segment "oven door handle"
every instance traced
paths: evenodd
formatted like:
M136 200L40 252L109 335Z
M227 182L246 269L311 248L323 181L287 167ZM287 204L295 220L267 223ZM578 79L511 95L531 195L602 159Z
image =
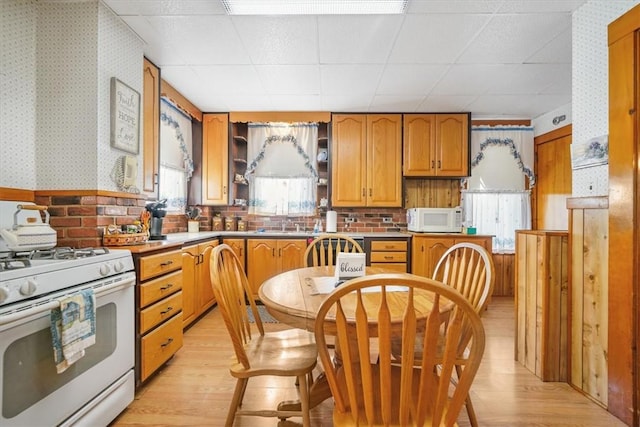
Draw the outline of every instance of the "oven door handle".
M27 309L6 315L0 316L0 326L2 326L13 322L17 322L25 318L51 310L60 306L60 302L56 299ZM135 284L135 278L128 278L128 279L115 282L95 289L95 297L97 298L105 294L113 292L131 286Z

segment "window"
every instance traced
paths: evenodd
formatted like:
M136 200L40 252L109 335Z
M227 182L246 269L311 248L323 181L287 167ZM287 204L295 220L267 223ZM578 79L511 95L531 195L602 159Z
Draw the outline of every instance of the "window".
M465 226L475 226L479 234L493 235L493 253L513 253L515 249L515 229L531 229L531 215L530 192L526 187L526 176L531 187L536 183L531 167L533 160L533 127L508 127L472 127L472 175L466 181L467 189L462 191L462 202Z
M317 123L248 123L248 151L249 165L246 173L250 186L248 209L249 214L262 215L285 215L310 216L315 214L317 185L316 159L318 127Z
M172 213L184 213L187 200L187 184L193 172L192 147L192 127L191 118L177 108L165 99L161 99L160 134L160 157L159 180L159 199L167 199L167 212Z

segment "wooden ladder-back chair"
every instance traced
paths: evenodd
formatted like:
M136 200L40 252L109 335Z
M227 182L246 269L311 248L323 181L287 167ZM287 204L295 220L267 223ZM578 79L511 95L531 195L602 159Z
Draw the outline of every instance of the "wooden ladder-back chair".
M310 426L309 409L309 384L307 380L317 363L317 351L313 335L309 332L297 329L265 333L260 316L250 290L246 275L237 256L228 245L222 244L213 249L210 261L210 271L213 290L225 324L231 339L235 353L236 359L230 366L230 373L237 381L225 424L228 427L232 426L236 415L247 415L277 417L283 419L294 416L302 417L304 426ZM296 377L301 405L301 411L255 410L240 410L249 378L263 375ZM246 307L248 301L255 321L256 334L252 329Z
M315 336L321 362L335 401L333 420L334 426L454 426L477 371L485 348L484 328L477 313L467 300L453 289L432 279L402 273L370 275L347 281L328 296L319 308L315 325ZM394 361L391 355L391 344L393 337L400 337L404 351L400 362ZM424 329L421 351L424 356L417 364L414 358L417 328ZM340 357L332 358L326 344L326 335L335 335ZM462 355L458 351L459 343L466 330L471 338L467 351ZM456 388L451 386L456 364L462 367ZM372 354L379 353L379 360L372 360ZM445 318L449 325L444 327Z
M334 266L338 252L358 253L362 253L363 249L354 239L346 235L333 233L321 234L309 244L304 254L304 259L307 266Z

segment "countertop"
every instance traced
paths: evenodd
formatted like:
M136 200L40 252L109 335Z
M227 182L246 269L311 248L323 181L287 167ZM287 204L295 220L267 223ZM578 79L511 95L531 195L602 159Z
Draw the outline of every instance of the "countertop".
M202 231L195 233L189 233L187 232L167 234L167 239L163 240L151 240L144 244L127 246L114 246L108 247L114 249L126 249L131 251L132 253L137 254L182 247L184 245L217 238L264 238L314 238L320 234L326 233L319 233L288 231L283 232L275 231L266 231L262 232L254 231ZM338 234L344 234L354 238L410 238L413 233L401 232L364 232L350 233L335 233Z

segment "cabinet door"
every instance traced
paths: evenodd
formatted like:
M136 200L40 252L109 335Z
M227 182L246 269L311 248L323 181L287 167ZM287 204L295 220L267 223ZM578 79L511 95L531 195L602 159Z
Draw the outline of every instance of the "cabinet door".
M245 268L245 239L223 239L223 243L229 245L234 252L238 257L240 261L243 268Z
M386 207L402 207L402 122L400 113L391 115L367 115L367 163L366 167L367 177L367 206Z
M331 190L332 206L366 206L366 196L366 115L332 115L331 165Z
M278 241L278 255L279 273L302 267L304 266L304 261L303 257L307 245L306 240L297 239L299 240L282 240Z
M435 130L435 114L405 114L403 117L403 172L404 176L416 176L420 177L436 175Z
M203 121L202 180L202 192L203 204L216 205L228 205L228 149L229 143L228 118L228 114L203 114Z
M255 298L258 299L258 291L261 284L267 279L278 273L277 256L277 240L265 239L247 239L247 276Z
M200 255L200 259L198 263L198 273L199 279L197 285L197 290L198 294L197 299L197 315L201 314L215 303L215 298L214 296L210 278L210 262L211 252L218 244L217 240L215 241L207 242L199 245L198 248Z
M195 319L196 315L196 279L198 275L197 270L197 263L199 259L198 245L194 245L192 246L184 247L182 251L182 263L183 285L183 327L185 327Z
M436 117L436 134L438 142L437 147L437 175L441 177L449 176L454 177L469 176L469 128L468 115L464 114L438 114Z
M156 185L158 180L159 154L160 102L160 72L158 68L145 58L143 64L143 168L142 191L155 194L157 189Z
M447 238L414 236L412 246L412 273L418 275L426 277L431 277L439 260L442 256L454 243L454 238Z

